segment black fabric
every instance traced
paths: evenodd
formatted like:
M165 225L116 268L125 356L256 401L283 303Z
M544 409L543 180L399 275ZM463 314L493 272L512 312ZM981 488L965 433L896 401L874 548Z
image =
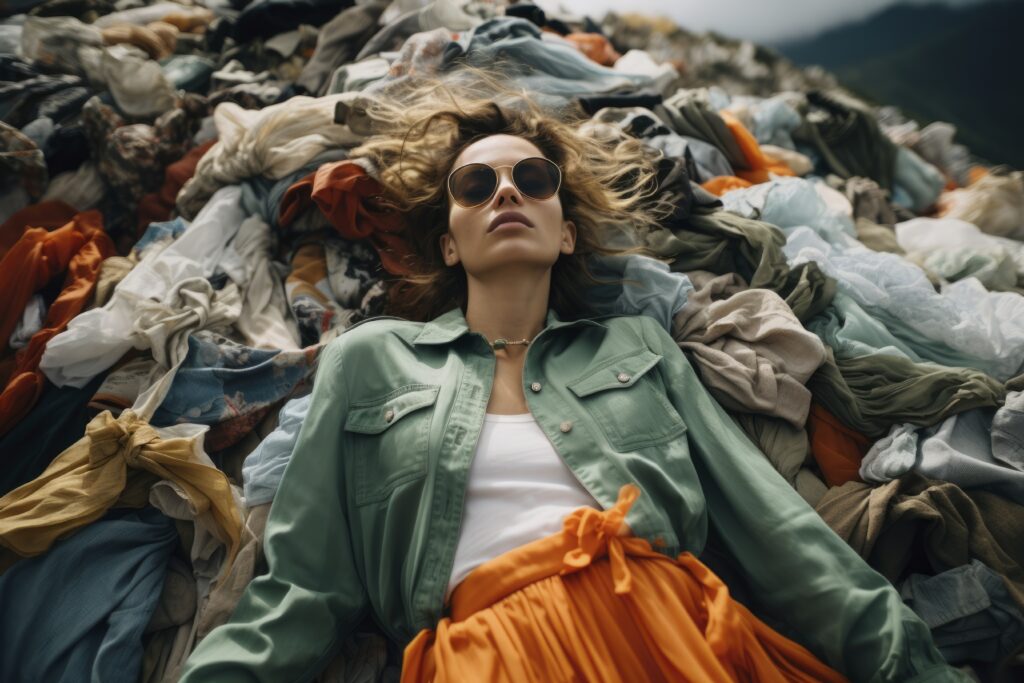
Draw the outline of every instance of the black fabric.
M106 373L102 373L83 388L64 387L58 388L47 380L39 400L29 414L4 436L0 438L0 495L5 495L10 491L38 477L60 453L84 436L86 424L99 412L87 405L102 383Z
M587 96L581 96L577 98L581 106L588 115L592 116L599 110L606 107L614 107L618 108L635 107L651 108L662 103L663 99L662 94L655 92L640 91L632 93L610 94ZM671 132L666 128L666 132Z
M255 40L266 39L278 34L296 29L301 23L319 27L353 4L350 0L255 0L243 9L235 24L234 36L237 41L245 43Z

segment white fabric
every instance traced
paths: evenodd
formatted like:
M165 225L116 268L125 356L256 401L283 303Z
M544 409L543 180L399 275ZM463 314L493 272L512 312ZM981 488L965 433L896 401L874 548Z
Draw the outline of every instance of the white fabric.
M602 507L578 481L562 460L530 413L516 415L487 414L469 472L461 530L452 571L445 597L446 603L453 589L476 567L515 548L560 531L565 516L581 506Z
M52 178L41 201L52 200L61 200L79 211L83 211L99 206L107 191L106 185L99 173L95 163L91 161L86 161L75 170L63 172Z
M243 222L231 246L238 255L240 263L244 269L239 286L244 288L242 312L235 327L246 337L246 344L251 347L287 350L296 350L300 347L298 327L290 316L282 280L274 271L271 256L272 236L270 228L259 216L253 215Z
M41 294L35 294L28 301L21 317L8 342L11 349L20 349L28 345L34 335L44 327L47 310L47 304Z
M362 142L362 137L355 134L345 125L334 123L335 106L338 102L355 100L361 93L351 92L315 98L304 96L293 97L284 102L256 110L245 109L231 102L220 103L213 112L219 139L198 163L195 174L183 187L176 199L178 211L187 218L196 214L218 188L257 176L280 179L301 168L323 151L340 147L347 148Z
M218 191L191 225L176 241L154 255L146 254L140 262L117 286L111 298L104 307L83 312L70 321L66 330L49 341L39 366L54 385L81 388L95 376L109 368L133 346L133 327L140 305L147 301L162 301L176 284L190 278L210 278L222 259L226 246L236 233L245 216L240 206L241 188L234 186Z

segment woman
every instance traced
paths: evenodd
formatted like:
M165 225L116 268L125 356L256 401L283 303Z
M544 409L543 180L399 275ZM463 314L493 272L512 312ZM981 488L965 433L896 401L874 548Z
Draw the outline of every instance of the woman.
M368 612L394 641L405 645L402 681L704 681L963 680L942 662L925 625L902 602L894 589L836 536L774 470L702 387L693 369L667 332L647 316L585 316L586 256L605 252L598 230L607 222L655 228L650 158L640 143L626 138L595 140L521 102L517 111L482 102L423 111L413 107L377 117L405 134L383 134L352 153L374 163L389 201L408 213L417 271L395 298L395 311L427 323L386 316L353 326L323 350L309 412L270 514L264 543L270 571L252 582L230 621L203 640L188 662L182 681L301 681L316 675ZM701 562L710 525L743 573L758 608L782 623L794 639L779 634L730 597L726 586Z

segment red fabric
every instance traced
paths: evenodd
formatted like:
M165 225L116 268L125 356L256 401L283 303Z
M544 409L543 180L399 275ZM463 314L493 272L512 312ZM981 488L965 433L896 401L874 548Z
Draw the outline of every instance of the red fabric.
M35 227L27 232L25 242L31 248L20 270L26 275L34 265L34 277L22 277L14 286L17 292L17 301L6 296L0 306L5 314L5 322L16 309L15 325L26 305L16 306L18 301L27 301L35 291L28 288L28 284L43 286L66 265L66 274L62 291L49 307L43 327L31 339L28 345L17 352L11 372L0 397L0 435L7 433L36 404L44 384L44 378L38 366L48 341L60 332L82 309L91 295L104 260L115 253L114 245L102 227L102 217L96 210L77 214L67 225L49 233ZM7 256L22 254L21 240ZM5 274L8 261L6 257L0 267ZM40 232L48 238L40 240ZM11 335L6 331L5 341ZM7 279L0 274L0 281Z
M844 425L828 411L817 403L812 402L807 422L811 451L830 487L839 486L851 481L862 481L859 474L859 467L864 456L870 448L871 442L867 437Z
M613 66L621 56L614 48L606 37L597 33L587 33L579 32L566 34L564 38L575 44L578 49L587 57L598 64L609 67Z
M730 191L750 187L752 183L739 177L733 176L716 176L701 184L701 187L716 196L721 196Z
M783 162L763 153L755 138L742 124L736 117L727 111L722 111L720 114L743 153L749 170L736 170L737 176L754 184L770 181L769 173L786 176L796 176L789 166Z
M383 268L392 274L403 275L412 272L406 264L413 253L404 235L405 225L402 214L376 205L374 199L382 193L382 186L367 174L362 167L351 161L341 161L323 165L315 172L289 187L283 198L279 212L279 223L286 228L314 202L340 235L348 239L368 239L379 253Z
M208 150L216 143L215 139L206 142L190 150L179 160L166 167L164 183L159 191L145 195L140 201L137 211L137 226L140 235L150 223L169 220L175 208L177 195L186 182L194 175L199 162Z

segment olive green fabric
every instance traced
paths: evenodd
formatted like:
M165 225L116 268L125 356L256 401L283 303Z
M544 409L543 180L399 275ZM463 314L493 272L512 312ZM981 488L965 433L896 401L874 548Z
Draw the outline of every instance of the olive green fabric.
M846 425L873 439L882 438L893 425L907 423L923 426L933 425L954 414L974 408L999 406L1005 397L1005 387L998 381L979 371L968 368L951 368L929 363L917 363L904 357L877 353L854 358L836 359L832 354L807 383L814 398Z
M703 270L718 274L737 273L752 287L772 290L781 296L801 321L807 321L827 307L835 294L835 281L825 275L813 260L791 269L782 250L786 240L781 230L771 224L723 211L697 208L685 221L668 228L652 231L645 236L644 245L660 257L674 260L670 268L675 272Z
M445 613L443 598L458 541L468 474L492 388L496 359L484 336L469 330L462 310L455 309L428 323L373 319L351 327L323 350L309 412L270 512L264 542L270 572L252 581L230 621L202 640L187 664L182 682L303 681L315 676L368 611L395 642L405 645L419 630L433 628ZM648 316L606 317L563 322L552 310L526 353L523 381L528 408L566 465L604 508L612 507L621 486L632 482L643 492L625 519L632 531L669 556L703 551L710 523L755 595L755 608L774 616L823 660L859 681L966 680L942 661L925 624L904 605L895 589L839 538L773 468L702 386L695 372L669 334Z

